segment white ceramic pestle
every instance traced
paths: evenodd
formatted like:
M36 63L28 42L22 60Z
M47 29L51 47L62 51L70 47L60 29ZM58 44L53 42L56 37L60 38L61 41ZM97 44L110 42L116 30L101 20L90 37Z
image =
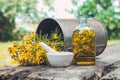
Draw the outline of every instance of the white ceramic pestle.
M41 42L40 45L49 53L56 53L58 51L53 50L53 49L43 42Z

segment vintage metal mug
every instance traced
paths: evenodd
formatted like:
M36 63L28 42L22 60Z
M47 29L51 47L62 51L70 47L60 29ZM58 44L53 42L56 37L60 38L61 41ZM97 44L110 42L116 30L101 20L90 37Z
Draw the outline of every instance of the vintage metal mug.
M77 19L56 19L50 18L46 18L44 19L40 22L36 31L37 34L40 34L40 30L41 31L43 35L47 33L49 34L57 28L59 29L60 33L62 33L63 38L64 42L65 50L71 51L72 49L72 42L71 44L72 40L72 34L75 27L79 25L79 20ZM102 53L106 47L107 45L107 41L108 37L106 28L105 27L98 19L92 18L88 18L88 20L87 20L89 25L90 25L94 28L96 35L96 56Z

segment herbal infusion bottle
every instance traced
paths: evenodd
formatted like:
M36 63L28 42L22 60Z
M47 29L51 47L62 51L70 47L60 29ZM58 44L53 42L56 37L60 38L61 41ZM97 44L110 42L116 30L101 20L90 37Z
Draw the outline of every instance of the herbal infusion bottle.
M95 41L95 32L93 28L87 24L87 18L82 17L80 20L80 25L76 27L74 31L73 30L72 39L72 43L73 51L74 55L73 62L74 63L78 65L94 65L95 63L96 52Z

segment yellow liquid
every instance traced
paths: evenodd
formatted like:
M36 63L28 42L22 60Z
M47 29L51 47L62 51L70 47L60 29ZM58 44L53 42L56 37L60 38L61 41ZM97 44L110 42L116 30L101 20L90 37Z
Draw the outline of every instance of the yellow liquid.
M81 31L79 30L75 30L73 33L72 39L73 51L74 55L73 62L78 65L94 65L95 63L96 50L95 49L95 34L94 30L90 29L92 30L87 30L85 29Z

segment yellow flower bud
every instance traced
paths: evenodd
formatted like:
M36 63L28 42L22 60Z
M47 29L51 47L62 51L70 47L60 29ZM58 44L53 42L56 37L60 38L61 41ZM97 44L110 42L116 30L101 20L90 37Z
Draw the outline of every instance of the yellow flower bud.
M31 38L33 38L37 35L33 32L31 32L30 35Z
M58 34L53 34L52 37L54 39L58 39L59 38Z
M12 44L13 47L17 47L18 43L17 42L13 42L13 46Z

